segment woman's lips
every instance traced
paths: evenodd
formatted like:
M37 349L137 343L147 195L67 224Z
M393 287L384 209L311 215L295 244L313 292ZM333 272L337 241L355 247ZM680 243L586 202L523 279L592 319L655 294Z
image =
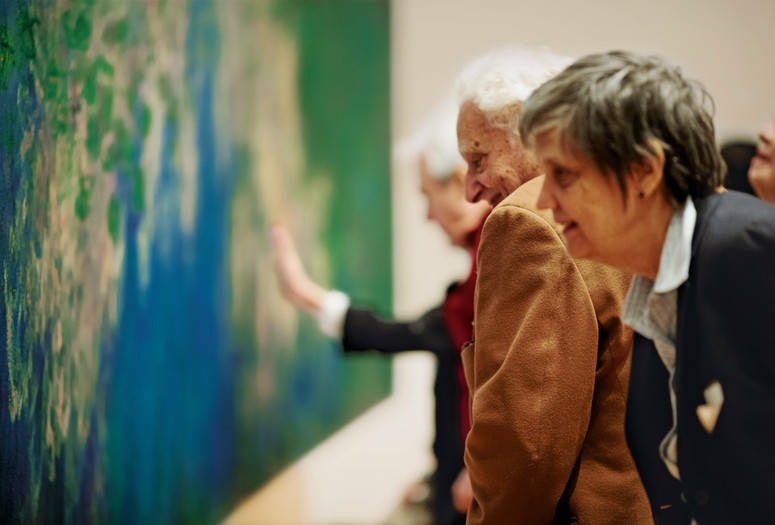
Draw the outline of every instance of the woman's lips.
M566 225L563 229L563 235L567 235L569 233L568 232L572 231L577 228L577 224L572 221Z
M772 156L760 148L757 148L757 150L755 155L752 160L752 162L756 161L768 163L772 163Z
M503 201L503 197L499 194L495 194L488 199L490 203L493 208Z

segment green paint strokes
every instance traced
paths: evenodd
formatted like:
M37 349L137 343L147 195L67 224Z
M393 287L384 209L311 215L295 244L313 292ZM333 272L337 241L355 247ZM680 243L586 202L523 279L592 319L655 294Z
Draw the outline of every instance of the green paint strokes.
M134 152L132 136L128 131L126 125L123 120L114 122L114 129L117 133L117 143L119 146L119 150L118 150L120 162L127 165L134 165Z
M147 138L151 125L152 120L152 116L150 108L145 104L141 105L139 120L138 124L143 138Z
M10 226L6 269L20 269L19 276L5 271L8 347L12 349L16 428L30 428L28 448L15 456L25 469L10 485L29 496L16 514L20 523L103 522L107 521L148 522L146 510L152 509L161 523L214 522L212 487L203 493L196 482L177 483L177 479L216 480L232 503L290 459L389 389L389 364L362 360L341 371L339 363L328 357L309 367L327 345L306 319L298 349L280 340L274 322L268 347L257 346L254 315L246 315L239 353L219 362L252 360L239 383L252 395L259 355L277 356L278 396L256 402L253 395L231 402L232 389L205 391L226 399L228 407L239 405L241 418L217 432L219 447L240 451L240 461L232 465L230 453L214 462L189 440L180 449L191 454L167 454L167 448L148 450L152 443L172 444L173 429L162 424L147 440L146 413L167 408L157 404L157 376L130 375L124 370L114 369L115 343L154 340L154 334L137 337L117 329L116 312L136 298L152 297L161 280L125 300L133 284L145 253L165 264L178 258L148 250L156 235L173 233L180 238L214 230L197 215L191 232L175 233L173 224L150 222L168 217L166 205L179 206L176 186L164 186L158 170L169 163L173 174L181 172L180 159L196 148L216 148L181 132L181 126L197 126L193 136L247 137L242 127L213 108L213 122L202 119L201 103L212 103L196 88L205 75L215 80L226 77L240 87L240 107L253 108L255 91L246 86L264 86L254 70L230 67L255 56L255 50L222 36L232 31L255 32L257 17L267 13L263 3L184 0L153 2L101 2L93 0L1 0L15 22L0 25L0 84L19 85L7 99L0 139L9 165L23 157L25 181L16 192L17 218ZM293 52L300 49L299 63L306 83L303 107L296 107L311 144L292 144L294 152L303 149L306 180L335 171L331 209L350 209L350 196L341 186L363 187L337 173L382 177L384 153L367 147L388 142L363 127L351 126L358 135L349 146L381 166L361 168L360 160L315 148L315 139L327 141L332 128L350 127L350 116L333 118L321 108L314 116L306 110L318 103L309 96L322 91L324 101L339 100L329 92L336 80L308 74L318 60L327 69L335 59L362 68L361 51L375 64L388 64L386 47L365 45L341 28L359 23L341 11L341 24L320 16L314 3L295 2L292 10L312 9L312 32L307 33L296 16ZM389 242L376 242L379 265L350 263L343 247L327 238L322 244L333 246L332 266L345 272L357 265L352 288L376 282L370 271L389 276ZM254 191L237 193L256 231L244 232L260 256L265 237L264 213ZM388 195L379 182L365 200L374 214L359 229L390 239L368 221L389 224ZM383 104L381 87L365 83L373 97L342 109L378 126L387 125L379 109ZM245 185L254 183L255 156L251 141L231 154L232 145L220 143ZM243 297L249 308L257 308L253 292L259 291L253 259L243 262L247 280L234 279L234 289L249 289ZM330 394L307 403L307 395L341 374L358 376ZM325 209L316 213L330 237L342 221ZM183 420L198 424L208 415L199 404ZM157 493L187 496L168 498L143 491L151 477L158 478ZM295 84L274 85L273 101L297 89ZM153 395L136 402L130 389L150 385ZM364 31L381 39L384 31L370 18ZM175 365L179 354L153 355L159 363ZM30 380L34 365L43 353L40 379ZM162 56L185 67L160 69ZM220 100L225 93L218 80L210 97ZM144 319L145 309L120 326L131 328L135 319ZM140 235L134 226L138 221L153 226ZM189 26L185 50L178 28ZM139 159L151 153L159 156L140 167ZM0 480L10 479L12 469L0 469ZM346 75L337 83L361 85ZM342 45L353 53L334 58ZM271 66L261 63L260 73L273 74ZM224 364L223 378L232 378L231 370ZM374 192L384 200L371 207ZM103 249L108 236L116 250ZM131 240L136 254L122 248ZM231 174L219 181L229 188ZM345 37L345 45L326 41ZM288 411L288 400L301 411ZM262 310L270 299L260 296ZM217 282L230 278L226 269ZM201 27L218 26L212 34ZM182 377L175 368L168 377ZM229 477L242 476L235 485ZM195 183L208 182L206 174Z
M286 0L274 4L273 14L296 36L299 50L298 70L299 80L298 93L307 166L305 177L312 179L324 174L331 185L333 194L348 206L331 206L324 231L324 244L333 257L344 262L333 267L333 285L343 290L358 290L360 298L383 312L390 312L390 211L386 195L390 195L389 152L389 7L388 1L354 2L306 2L302 0ZM359 359L358 363L345 362L342 386L343 411L346 417L353 417L379 398L380 391L389 391L390 369L377 359ZM359 250L350 250L353 245L359 246Z
M0 26L0 89L7 89L8 77L10 73L14 56L14 51L10 41L7 29L5 26Z
M87 51L91 37L92 27L91 22L85 10L80 12L72 22L74 15L71 9L62 14L62 28L65 38L65 42L71 50Z
M71 125L71 109L67 100L54 108L55 118L55 128L59 134L65 134L70 132L72 128Z
M7 119L0 128L0 144L4 151L14 151L17 145L14 130L18 120L18 113L13 111L8 112L4 112L6 119ZM4 173L6 172L7 166L0 166ZM10 162L10 159L6 158L6 162Z
M113 45L123 45L126 41L129 30L129 24L126 19L122 19L107 25L103 33L103 40L106 44Z
M141 212L144 210L145 202L144 203L145 184L142 170L136 165L132 171L132 189L131 198L133 206L137 212Z
M114 164L119 165L132 164L132 139L123 120L115 120L112 126L114 134L114 140L110 147L108 154L110 159Z
M107 133L110 129L110 125L112 110L112 92L107 92L103 94L102 102L96 111L90 107L87 125L87 131L86 146L90 157L94 162L100 158L102 150L102 142Z
M95 73L99 72L111 78L114 76L114 69L113 65L108 62L106 58L102 54L95 59L93 66ZM136 75L139 73L141 72L137 72Z
M104 56L99 55L90 66L84 66L84 73L80 76L85 77L82 94L88 105L87 149L92 160L99 159L102 140L110 130L113 117L113 110L114 90L113 85L114 69Z
M390 193L389 160L389 107L388 103L374 104L375 100L389 101L389 27L383 22L389 18L388 2L317 2L307 6L304 2L288 2L289 7L303 5L296 30L300 40L299 79L299 93L304 123L304 141L312 174L316 171L327 173L331 178L335 192L353 205L346 207L332 207L326 245L346 253L354 235L359 235L353 225L367 217L373 247L349 254L355 267L374 268L374 297L368 299L385 311L390 312L390 268L379 260L389 256L389 243L381 243L379 239L390 239L390 211L383 196ZM336 285L351 290L353 272L344 266L336 269ZM353 175L369 173L370 177ZM330 122L338 122L334 129Z
M63 91L62 87L64 83L65 74L55 61L51 60L48 63L46 67L46 74L40 80L44 93L44 98L49 102L57 100L60 96L60 92Z
M129 33L129 26L128 21L125 19L118 22L115 26L115 41L119 44L123 44L126 40Z
M98 159L101 151L102 135L100 131L97 115L89 115L87 123L87 132L86 145L87 151L91 159L94 160Z
M112 195L107 208L107 225L110 236L114 244L116 244L118 237L120 221L120 206L116 194Z
M29 60L34 59L37 54L37 50L35 42L35 26L40 25L40 20L36 17L31 16L28 10L24 9L20 9L17 16L16 24L17 30L18 48L23 57Z
M113 115L113 89L108 87L103 87L100 91L101 97L99 107L98 109L100 130L104 132L109 129Z
M96 77L93 75L89 75L85 80L82 89L81 93L85 101L89 104L94 104L96 99Z
M83 221L89 216L91 208L91 199L92 189L89 184L86 183L84 178L80 178L80 190L75 200L74 209L76 216Z
M33 59L36 55L34 28L41 22L36 17L30 16L28 9L20 6L17 12L14 26L16 30L15 34L11 34L6 25L0 26L0 89L6 89L8 85L8 78L13 70L24 67L26 61Z

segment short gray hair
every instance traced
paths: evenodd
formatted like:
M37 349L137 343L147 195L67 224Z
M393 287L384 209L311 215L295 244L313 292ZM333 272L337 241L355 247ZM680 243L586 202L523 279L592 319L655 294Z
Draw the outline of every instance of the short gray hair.
M646 155L654 153L650 141L656 141L665 151L665 179L670 198L677 204L683 203L688 195L699 197L712 193L722 183L725 170L723 161L716 145L713 119L714 105L711 96L699 82L685 78L680 69L655 56L642 56L622 50L584 56L534 91L521 108L520 130L526 145L532 149L536 135L554 128L563 146L577 151L590 158L605 175L613 174L625 195L627 177L633 164L641 162Z
M482 112L490 125L508 131L510 137L519 136L518 125L520 104L540 85L567 66L573 59L555 54L547 47L507 46L493 51L467 65L456 80L456 92L460 104L470 100Z

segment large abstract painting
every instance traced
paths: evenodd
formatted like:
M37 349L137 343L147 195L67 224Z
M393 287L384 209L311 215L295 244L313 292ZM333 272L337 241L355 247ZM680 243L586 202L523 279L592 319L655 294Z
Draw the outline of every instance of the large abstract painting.
M313 322L281 300L274 276L267 227L280 220L294 233L311 275L329 285L358 292L358 298L386 312L390 304L388 0L227 0L3 0L0 4L0 256L0 309L0 522L9 523L213 523L284 466L389 393L390 363L377 357L343 358L335 344L318 335Z

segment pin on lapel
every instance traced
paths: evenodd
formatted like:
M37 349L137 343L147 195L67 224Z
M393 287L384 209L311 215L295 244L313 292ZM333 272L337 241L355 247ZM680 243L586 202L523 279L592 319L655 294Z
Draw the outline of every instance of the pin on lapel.
M723 390L719 381L715 379L704 391L704 396L706 403L698 406L696 410L697 416L704 429L710 434L714 431L724 400Z

